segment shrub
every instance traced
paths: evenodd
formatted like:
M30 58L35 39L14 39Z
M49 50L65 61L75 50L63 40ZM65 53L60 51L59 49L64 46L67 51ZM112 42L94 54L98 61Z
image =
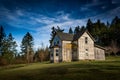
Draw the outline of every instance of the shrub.
M6 59L2 57L0 57L0 66L4 66L9 64L8 63Z

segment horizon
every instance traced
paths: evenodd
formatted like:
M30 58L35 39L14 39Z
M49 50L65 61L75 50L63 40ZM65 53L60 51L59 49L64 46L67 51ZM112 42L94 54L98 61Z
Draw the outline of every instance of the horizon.
M80 27L82 26L86 26L87 21L89 18L93 21L91 22L96 22L99 18L101 21L102 22L107 23L107 20L110 24L111 22L111 20L116 16L120 17L120 1L118 0L69 0L69 2L66 0L50 0L52 1L46 0L16 0L12 1L8 0L0 0L0 11L1 9L0 18L0 25L2 25L3 26L6 33L6 34L11 33L12 33L13 36L18 45L17 49L20 50L20 46L22 39L27 32L30 32L32 35L34 39L34 49L41 47L41 43L44 43L44 46L49 46L49 44L51 29L53 26L55 27L59 26L60 28L65 30L65 32L68 32L68 30L70 27L74 30L75 27L79 25Z

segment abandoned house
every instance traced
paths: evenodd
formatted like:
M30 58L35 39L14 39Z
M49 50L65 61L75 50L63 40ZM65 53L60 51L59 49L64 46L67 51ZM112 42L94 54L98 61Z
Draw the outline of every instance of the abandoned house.
M52 41L50 48L50 61L53 62L70 62L76 60L105 60L105 48L104 48L100 46L95 44L95 40L88 31L89 30L85 30L76 34L72 34L60 32L57 32Z

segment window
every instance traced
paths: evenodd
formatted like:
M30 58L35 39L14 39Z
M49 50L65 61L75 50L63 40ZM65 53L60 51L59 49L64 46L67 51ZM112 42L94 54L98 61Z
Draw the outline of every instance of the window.
M57 44L59 44L59 41L57 41Z
M86 56L88 56L88 53L86 53Z
M88 49L85 50L88 51Z
M88 37L85 37L85 44L89 43L88 42Z
M58 48L57 50L56 48L56 56L58 56L59 52Z
M51 53L51 56L53 56L53 53Z
M56 51L57 54L59 52L57 48Z

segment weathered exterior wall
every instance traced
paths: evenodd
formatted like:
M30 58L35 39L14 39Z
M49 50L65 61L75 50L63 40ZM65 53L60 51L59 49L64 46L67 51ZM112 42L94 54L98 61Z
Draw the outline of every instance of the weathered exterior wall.
M98 60L105 60L105 50L104 50L100 48L96 47L94 48L95 54L95 59Z
M78 60L78 53L77 55L78 51L78 42L76 41L75 40L72 44L72 60L74 61Z
M72 58L72 48L71 41L62 41L62 61L65 62L71 62Z
M52 46L56 46L57 44L57 47L55 47L51 48L51 52L50 50L51 54L50 52L50 58L51 62L58 62L62 61L62 42L58 36L57 35L53 38L55 39L52 41ZM56 48L58 51L58 56L56 56Z
M85 32L78 40L78 60L91 59L95 59L94 50L94 42L89 35ZM85 41L85 37L87 37L87 41L88 40L86 45Z
M84 32L81 37L77 40L73 42L71 41L63 41L59 38L60 37L56 35L54 38L53 42L52 43L53 48L52 46L51 50L50 57L51 62L71 62L73 60L87 60L85 59L90 60L105 60L105 55L104 48L103 48L99 46L99 47L94 45L94 41L91 37L87 32ZM55 54L58 53L58 55ZM85 42L87 41L87 43ZM56 51L57 49L57 53ZM86 39L87 37L87 40Z
M50 50L50 61L53 62L54 60L54 55L53 57L54 49L52 47Z

